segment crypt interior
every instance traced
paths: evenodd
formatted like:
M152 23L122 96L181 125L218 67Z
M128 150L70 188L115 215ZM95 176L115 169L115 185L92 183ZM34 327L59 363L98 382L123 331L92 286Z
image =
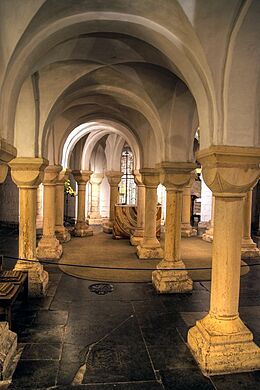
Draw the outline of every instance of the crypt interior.
M0 0L0 316L0 389L105 390L258 389L260 380L260 46L260 2L256 0L109 0Z

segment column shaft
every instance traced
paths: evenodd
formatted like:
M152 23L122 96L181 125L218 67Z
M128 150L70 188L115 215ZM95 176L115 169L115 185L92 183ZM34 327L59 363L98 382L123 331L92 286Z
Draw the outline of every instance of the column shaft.
M106 176L110 185L110 203L109 220L103 224L103 230L105 233L109 233L109 234L113 232L113 228L115 217L115 206L118 202L119 193L118 192L118 186L121 180L123 173L119 171L106 171Z
M176 191L168 189L167 192L167 205L166 214L165 237L164 260L171 262L176 262L180 261L181 256L180 252L181 232L181 222L182 200L182 191Z
M56 260L60 258L62 254L62 247L59 241L55 235L56 208L56 183L59 173L63 167L60 166L48 166L45 170L43 185L44 183L44 196L43 219L43 235L41 239L38 244L37 251L37 258L42 259Z
M76 181L77 181L78 187L78 203L77 222L75 228L73 232L73 235L79 237L91 236L93 235L93 231L89 226L85 216L86 189L86 185L90 178L90 175L94 172L90 171L83 171L85 170L79 171L78 170L72 172Z
M247 192L247 193L243 203L243 222L242 237L241 252L241 256L242 258L246 258L250 257L251 258L260 256L260 251L257 247L256 243L252 240L251 235L251 224L252 216L251 218L252 208L252 190L251 190Z
M133 234L130 239L131 244L134 245L138 245L140 244L142 240L144 235L145 217L145 186L142 184L137 184L138 188L137 199L137 226Z
M78 186L78 214L77 221L80 222L85 222L85 209L86 191L86 183L79 183Z
M34 260L36 257L36 208L37 192L37 188L19 188L19 207L20 211L19 226L19 257Z
M197 233L196 229L193 229L190 222L191 220L191 185L184 187L183 194L182 215L181 222L182 220L181 229L181 233L182 237L190 237L196 235Z
M64 243L70 241L71 237L69 231L65 228L64 223L64 207L65 209L64 200L64 184L65 182L68 178L71 171L70 169L65 169L67 170L64 170L59 173L58 180L56 181L55 196L56 213L55 228L56 238L62 243Z
M215 208L216 212L214 218L214 236L212 258L212 272L211 303L210 312L217 318L238 317L238 312L239 288L240 284L240 242L239 238L242 234L242 225L243 197L226 198L215 196Z

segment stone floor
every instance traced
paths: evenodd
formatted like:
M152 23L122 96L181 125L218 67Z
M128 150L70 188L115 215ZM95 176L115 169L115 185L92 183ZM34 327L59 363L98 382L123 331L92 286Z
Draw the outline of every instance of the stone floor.
M31 300L26 304L18 302L13 311L13 330L17 332L21 357L13 376L13 381L9 389L25 390L29 389L100 390L168 390L209 389L226 390L259 389L260 379L260 372L255 372L206 378L202 375L185 342L188 329L209 310L210 282L194 283L194 293L170 296L158 296L150 283L114 283L112 292L106 295L98 295L90 291L89 286L94 283L61 273L56 265L48 266L50 284L47 298ZM253 332L255 341L260 345L260 267L254 267L248 274L242 277L241 282L240 312L242 318ZM17 236L3 229L0 233L1 253L12 255L17 254Z

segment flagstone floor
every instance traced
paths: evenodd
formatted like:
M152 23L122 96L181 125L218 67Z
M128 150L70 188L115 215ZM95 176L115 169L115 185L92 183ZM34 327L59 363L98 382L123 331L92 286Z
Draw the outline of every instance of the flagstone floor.
M46 389L83 390L184 390L195 389L240 390L245 389L250 390L259 389L260 372L215 376L207 378L202 375L186 344L187 330L209 310L210 282L195 282L193 294L177 294L173 296L158 296L150 283L113 283L113 291L105 295L98 295L88 289L94 282L76 278L62 273L56 265L47 266L50 277L50 284L47 296L42 299L30 299L27 304L18 301L13 311L13 330L17 332L21 357L18 363L9 389L24 390ZM250 272L241 278L240 313L243 320L253 332L255 341L260 345L260 267L252 267ZM17 235L7 230L0 229L1 254L17 255Z

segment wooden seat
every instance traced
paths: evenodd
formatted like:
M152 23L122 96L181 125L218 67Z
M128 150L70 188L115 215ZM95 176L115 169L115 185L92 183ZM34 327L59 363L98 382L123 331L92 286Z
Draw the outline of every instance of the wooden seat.
M9 327L11 330L11 322L12 306L15 302L18 296L22 293L23 295L23 300L27 301L28 293L28 272L25 272L12 270L2 271L2 266L1 259L0 261L0 309L2 309L5 319L9 323Z

